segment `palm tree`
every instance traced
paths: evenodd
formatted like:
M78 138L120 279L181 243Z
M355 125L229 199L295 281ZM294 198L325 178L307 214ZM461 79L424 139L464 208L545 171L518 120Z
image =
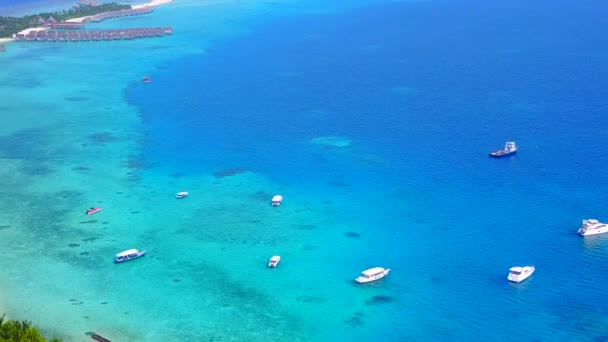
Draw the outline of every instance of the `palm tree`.
M32 326L31 322L24 320L19 321L17 320L5 320L5 313L0 318L0 342L46 342L38 330L38 329ZM58 338L54 338L49 342L60 342Z

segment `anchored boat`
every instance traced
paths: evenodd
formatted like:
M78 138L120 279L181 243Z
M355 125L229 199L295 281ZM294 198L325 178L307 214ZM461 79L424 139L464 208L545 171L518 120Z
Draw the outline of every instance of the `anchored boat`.
M518 283L530 277L535 270L535 266L514 266L509 269L510 272L507 278L509 281Z
M86 210L85 214L87 215L91 215L101 211L102 209L102 207L91 207L91 208Z
M354 280L358 283L366 283L378 280L386 276L390 271L390 269L385 269L381 267L376 267L369 269L362 272L361 276L358 277Z
M280 206L281 202L282 202L283 198L281 195L276 195L272 197L271 204L274 207L276 207Z
M280 262L281 258L280 256L272 256L269 261L268 266L268 267L273 268L277 267L278 263Z
M147 252L145 251L139 251L136 249L131 249L118 253L115 257L115 263L119 263L136 259L142 256Z
M517 147L515 143L516 142L506 142L505 145L504 149L500 150L497 150L490 153L489 156L492 157L496 158L503 157L515 154L517 151Z
M580 235L585 236L600 234L608 232L608 224L602 223L595 219L588 219L583 221L581 228L576 232Z

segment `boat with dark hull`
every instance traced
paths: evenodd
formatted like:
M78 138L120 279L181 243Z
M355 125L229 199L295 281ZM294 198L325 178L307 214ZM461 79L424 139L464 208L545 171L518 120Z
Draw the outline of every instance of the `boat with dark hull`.
M497 150L490 153L489 154L490 157L497 158L513 155L517 152L517 147L515 143L516 142L506 142L505 145L504 149L500 150Z

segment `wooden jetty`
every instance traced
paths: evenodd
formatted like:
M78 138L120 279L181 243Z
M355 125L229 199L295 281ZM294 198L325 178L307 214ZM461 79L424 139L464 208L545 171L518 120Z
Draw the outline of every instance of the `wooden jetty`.
M85 21L95 22L99 22L108 19L128 16L139 15L150 13L154 11L154 7L150 6L134 9L129 9L102 13L94 15L90 17L85 19Z
M58 22L60 23L55 23L47 24L47 26L53 29L84 29L85 27L85 23L83 22Z
M146 28L113 29L101 30L85 30L67 31L59 30L37 31L30 32L26 35L22 34L15 35L15 40L21 42L70 42L93 41L129 40L143 38L162 37L167 35L171 35L173 31L171 27L150 27Z

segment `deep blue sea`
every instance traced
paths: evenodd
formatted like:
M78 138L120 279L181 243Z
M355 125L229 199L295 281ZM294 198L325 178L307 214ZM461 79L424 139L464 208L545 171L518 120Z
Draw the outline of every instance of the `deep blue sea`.
M229 18L236 28L208 38L204 25L175 30L182 44L201 47L201 53L183 53L149 67L150 85L132 82L124 89L124 97L140 116L131 133L138 135L137 177L129 186L134 191L191 191L186 212L178 212L173 202L162 207L151 204L156 219L171 223L143 235L151 250L196 252L196 261L166 265L167 255L152 259L158 270L174 268L182 282L143 285L142 296L162 309L182 313L171 317L196 332L200 312L219 312L206 318L204 337L241 340L370 341L608 341L608 235L582 238L575 233L584 218L608 221L608 160L604 145L608 137L608 1L365 0L332 4L312 0L264 4L264 10ZM355 286L351 280L363 269L375 266L392 268L388 277L370 286ZM510 266L535 265L535 275L519 285L506 282ZM177 1L154 13L193 20L197 16ZM520 148L515 156L493 160L487 155L508 141L515 141ZM178 341L191 334L164 330L149 341ZM284 261L270 276L264 266L267 256L281 252ZM170 39L146 50L149 55L170 53ZM267 204L271 195L281 192L286 199L277 212ZM197 282L196 292L165 289ZM155 312L148 323L170 320ZM208 274L217 275L217 283L209 284Z
M605 237L582 239L574 233L584 218L597 216L606 219L606 153L603 146L608 134L608 31L603 24L607 16L608 3L601 1L515 1L388 1L326 15L292 15L257 24L248 35L213 43L206 56L181 59L155 75L155 81L175 87L169 95L164 88L133 90L128 96L149 117L149 142L144 151L146 160L169 173L207 173L231 167L262 173L303 193L323 189L331 199L340 186L358 189L350 196L373 195L375 202L355 197L344 212L373 225L364 227L371 240L376 233L381 239L369 245L381 253L390 251L385 264L395 264L391 281L396 298L408 298L402 319L418 321L419 327L389 325L374 332L375 340L522 340L602 340L608 338L608 294L603 290L606 285L608 241ZM322 136L344 137L351 141L348 152L322 151L305 143ZM520 264L535 264L538 272L525 284L511 285L504 280L509 267ZM521 148L516 156L499 160L488 159L487 153L509 140L515 140Z

